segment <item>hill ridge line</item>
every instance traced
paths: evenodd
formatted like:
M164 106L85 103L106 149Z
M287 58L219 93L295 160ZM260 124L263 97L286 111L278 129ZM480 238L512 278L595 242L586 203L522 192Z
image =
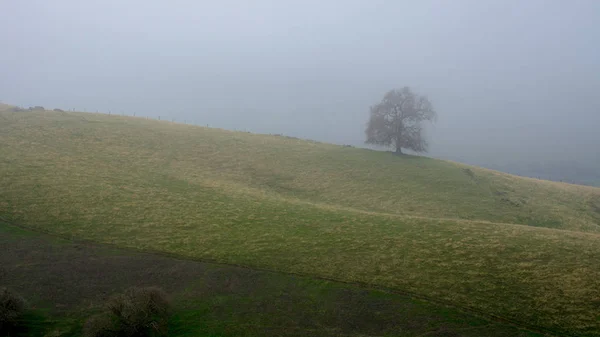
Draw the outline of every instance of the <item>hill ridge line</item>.
M72 111L66 110L59 113L74 115L100 115L98 116L126 119L142 120L156 123L173 125L179 127L192 127L222 131L243 135L265 136L274 137L281 137L275 134L252 132L248 131L234 130L218 127L202 125L183 123L179 121L163 120L147 116L138 116L111 114L103 112L83 111ZM470 167L496 174L536 182L555 185L559 187L571 187L588 189L596 192L600 192L600 187L596 186L584 185L560 181L555 181L530 177L509 173L484 167L460 162L449 159L445 159L418 155L417 156L445 162L463 167ZM323 141L313 140L306 138L292 137L293 139L304 142L314 142L326 145L340 147L344 148L344 145L336 144ZM359 150L366 150L377 151L369 148L354 147ZM58 113L50 110L45 110L45 112ZM7 107L14 107L11 105L3 103Z

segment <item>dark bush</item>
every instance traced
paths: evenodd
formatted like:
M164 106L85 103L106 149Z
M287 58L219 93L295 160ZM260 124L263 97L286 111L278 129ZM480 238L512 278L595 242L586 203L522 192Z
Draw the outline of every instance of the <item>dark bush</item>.
M54 109L53 110L53 111L58 112L64 112L64 110L56 108Z
M463 168L464 173L470 177L473 178L475 177L475 173L469 168Z
M122 294L114 296L108 301L105 312L89 318L84 327L84 336L89 337L132 337L165 336L167 332L167 325L170 312L170 304L167 295L160 288L152 287L138 288L134 287L127 290Z
M0 332L4 332L16 327L19 325L19 321L24 313L26 308L26 304L23 298L16 293L12 292L5 288L0 288Z
M84 331L83 335L87 337L114 337L121 336L118 322L112 317L106 313L102 313L91 317L85 322L84 327Z
M46 109L42 106L33 106L35 107L30 107L29 110L44 110Z

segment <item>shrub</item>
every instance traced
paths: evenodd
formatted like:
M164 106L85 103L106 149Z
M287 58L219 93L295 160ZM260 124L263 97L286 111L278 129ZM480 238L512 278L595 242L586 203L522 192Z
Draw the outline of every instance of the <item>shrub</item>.
M465 173L467 175L472 178L476 177L475 176L475 173L469 168L463 168L463 170Z
M56 108L54 109L53 110L53 111L58 112L64 112L64 110Z
M105 312L90 318L84 325L84 336L89 337L133 337L162 336L166 335L168 319L170 311L170 305L167 295L161 289L154 287L139 288L135 287L127 290L122 294L114 296L107 303Z
M107 313L103 313L91 317L85 322L84 327L84 337L112 337L125 336L122 329L120 329L119 322L113 317Z
M26 304L23 298L16 293L12 292L5 288L0 288L0 332L3 332L9 330L18 326L19 321L26 309Z

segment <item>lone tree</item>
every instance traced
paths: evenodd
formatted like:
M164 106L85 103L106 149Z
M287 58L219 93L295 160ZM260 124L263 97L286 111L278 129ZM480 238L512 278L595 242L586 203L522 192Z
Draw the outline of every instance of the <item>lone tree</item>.
M434 121L436 117L436 112L427 97L413 93L409 87L405 87L399 90L395 89L390 91L385 94L381 102L375 105L370 108L370 116L366 130L366 143L384 146L395 147L395 154L402 154L402 148L409 149L416 152L426 152L428 144L423 135L422 121Z

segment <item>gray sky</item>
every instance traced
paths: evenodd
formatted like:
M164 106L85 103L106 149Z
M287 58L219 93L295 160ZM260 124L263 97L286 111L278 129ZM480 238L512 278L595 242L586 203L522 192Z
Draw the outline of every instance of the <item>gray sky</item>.
M0 0L0 99L6 103L117 112L174 118L213 126L292 135L338 143L361 144L369 106L379 101L386 90L407 85L429 96L439 113L438 123L429 130L432 155L490 166L577 160L600 171L600 99L600 0L431 1L315 0L194 1L110 0L99 1L61 0Z

